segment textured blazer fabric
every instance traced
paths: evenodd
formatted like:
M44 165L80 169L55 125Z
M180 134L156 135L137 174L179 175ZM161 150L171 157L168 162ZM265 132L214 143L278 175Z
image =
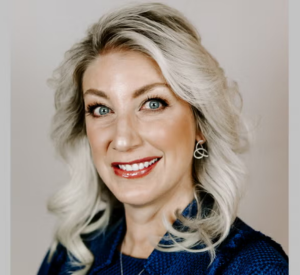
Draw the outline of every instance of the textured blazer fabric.
M242 274L281 275L288 274L288 258L281 246L269 237L253 229L237 217L232 226L229 234L216 251L216 257L211 266L208 252L196 253L182 251L180 252L161 252L155 249L147 259L134 258L126 255L122 255L123 275L137 275L143 270L142 275L181 275L186 274L209 275L220 274L229 275ZM89 235L82 236L83 241L93 254L95 258L94 262L87 275L110 275L121 274L120 257L120 252L117 248L121 242L125 234L126 226L123 209L118 209L113 212L109 227L104 233L98 234L94 233ZM38 275L68 275L80 267L75 268L71 264L71 259L65 247L59 244L57 249L50 263L47 262L47 254L39 270ZM197 213L197 205L195 200L188 205L182 214L186 217L194 217ZM177 219L173 225L176 228L182 224ZM160 244L167 244L168 241L161 239ZM198 249L204 246L200 246L194 247Z

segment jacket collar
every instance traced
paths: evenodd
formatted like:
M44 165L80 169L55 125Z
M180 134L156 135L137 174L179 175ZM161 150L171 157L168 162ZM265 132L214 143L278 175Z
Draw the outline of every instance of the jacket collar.
M110 264L111 264L114 254L117 253L117 248L119 244L124 237L126 229L125 217L123 208L114 211L111 218L110 226L108 226L109 230L84 240L84 241L95 257L94 263L91 269L93 272L97 272L101 269ZM182 262L177 260L186 253L185 251L179 252L162 252L154 249L150 256L149 256L145 265L145 270L150 274L169 274L177 265ZM195 199L183 210L182 214L184 217L195 218L197 214L197 204ZM207 253L203 253L203 261L201 265L206 268L209 263L209 258ZM176 228L181 226L183 224L178 220L176 220L173 225ZM204 202L208 207L211 201L209 196ZM162 239L159 244L168 244L168 241ZM199 257L198 253L190 253L192 257ZM167 236L168 232L164 235Z

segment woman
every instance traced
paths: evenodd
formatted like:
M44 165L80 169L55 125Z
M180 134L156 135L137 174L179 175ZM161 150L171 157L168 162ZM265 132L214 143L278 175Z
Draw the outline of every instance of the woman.
M64 61L54 76L56 113L53 120L52 136L56 149L70 167L71 181L50 200L49 209L60 218L54 243L41 266L39 274L265 274L288 274L288 259L280 245L261 233L254 230L237 217L237 208L243 189L241 184L245 169L238 155L249 147L246 126L241 116L241 108L235 105L235 97L240 95L235 84L229 84L217 62L202 46L198 32L179 12L163 4L149 3L127 5L104 16L90 28L86 37L67 52Z

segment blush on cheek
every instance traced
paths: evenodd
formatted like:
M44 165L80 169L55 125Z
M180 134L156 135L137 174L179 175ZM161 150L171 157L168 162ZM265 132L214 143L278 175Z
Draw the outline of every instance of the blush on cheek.
M94 131L89 128L87 128L87 136L91 150L92 155L94 164L96 165L99 160L99 158L103 153L101 148L103 147L102 143L100 139L100 135L98 135L96 131Z
M111 132L110 128L103 129L97 125L97 123L90 122L86 124L86 128L87 136L89 140L90 144L93 148L101 149L105 148L105 144L108 143L108 142L111 137Z
M145 131L145 135L149 141L157 146L154 147L160 148L164 151L167 149L176 151L175 148L189 151L194 147L194 142L196 137L195 124L194 118L191 112L189 107L181 106L183 108L177 108L175 113L173 112L168 116L157 121L153 122L146 127Z

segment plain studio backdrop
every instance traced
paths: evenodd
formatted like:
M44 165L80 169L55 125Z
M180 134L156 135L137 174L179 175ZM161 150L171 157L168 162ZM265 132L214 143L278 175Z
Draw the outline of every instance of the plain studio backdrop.
M254 143L250 151L244 156L249 172L247 192L240 206L239 217L255 229L261 231L281 244L288 254L288 2L283 0L230 0L224 1L173 0L157 2L166 3L182 11L197 28L201 35L203 44L218 61L228 77L238 82L244 101L244 114L260 120ZM88 26L95 22L105 12L127 1L97 0L84 1L58 0L45 1L31 0L13 0L12 39L12 84L11 145L12 212L11 259L13 275L35 275L50 244L56 219L46 211L46 202L49 196L69 179L64 163L54 157L54 151L49 136L50 121L54 113L54 92L47 86L46 81L63 58L64 52L83 37Z

